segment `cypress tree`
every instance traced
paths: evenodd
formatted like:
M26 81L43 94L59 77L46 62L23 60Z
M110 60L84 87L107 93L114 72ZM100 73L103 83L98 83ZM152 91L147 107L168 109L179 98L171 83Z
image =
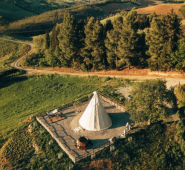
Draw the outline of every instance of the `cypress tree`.
M50 43L52 51L55 51L55 48L58 47L59 43L58 36L59 33L58 26L54 26L56 27L53 27L51 34L51 45Z
M45 49L49 49L50 47L50 40L49 31L46 31L45 36Z

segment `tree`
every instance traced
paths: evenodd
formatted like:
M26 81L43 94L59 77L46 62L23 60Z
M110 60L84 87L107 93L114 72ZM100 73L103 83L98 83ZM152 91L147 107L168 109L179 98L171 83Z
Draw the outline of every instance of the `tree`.
M139 37L137 33L138 28L137 27L137 12L133 10L129 12L124 18L122 30L120 32L120 39L118 43L119 57L124 61L125 65L126 65L130 68L131 65L137 65L139 60L139 51L140 47L139 42Z
M149 17L145 14L141 14L143 15L138 15L137 17L138 29L142 29L142 30L150 26Z
M182 31L180 27L181 27L181 21L178 16L174 11L172 7L172 9L171 12L167 14L165 18L166 28L167 36L169 37L169 41L171 41L170 44L171 46L170 47L173 52L176 50L177 50L178 42L182 35Z
M151 57L148 61L151 70L164 70L162 71L168 70L172 67L171 60L171 53L173 53L177 48L177 43L180 37L181 33L180 26L180 22L176 14L172 10L170 14L156 17L154 17L151 23L151 27L146 33L146 44L148 45L148 49L147 54Z
M181 7L178 11L178 15L183 19L185 19L185 5L181 6Z
M49 49L50 47L50 40L49 31L46 31L45 36L45 49Z
M53 67L56 66L60 66L60 62L58 58L56 57L55 56L51 50L52 49L46 49L44 52L45 57L48 64L48 65Z
M110 67L113 69L118 67L119 63L118 65L120 59L118 53L119 55L118 47L118 43L120 39L120 32L123 26L123 17L119 17L115 18L115 19L113 23L113 29L107 32L107 35L104 43L105 43L107 59L108 62Z
M104 28L105 32L109 31L113 29L113 25L111 21L112 20L107 19L109 20L106 20L106 22L104 26Z
M59 47L61 51L62 58L61 63L63 66L67 66L69 67L73 65L74 67L75 63L76 58L77 60L78 54L77 56L78 51L77 44L78 46L77 31L77 24L75 19L74 16L73 16L68 13L64 15L64 19L62 24L61 25L58 37L59 41Z
M52 50L52 51L56 51L55 50L57 46L58 48L59 42L58 38L59 30L58 26L54 26L56 27L53 27L51 34L51 41L50 39L51 43L50 45Z
M172 64L174 64L174 65L176 69L176 70L181 71L185 69L185 39L181 39L178 46L178 50L176 50L173 54L172 52L171 59Z
M97 70L102 69L102 65L105 64L105 54L104 49L105 49L104 45L104 41L103 26L100 22L101 21L96 21L94 17L91 17L85 27L84 33L85 31L85 36L84 47L81 52L81 56L85 59L82 61L84 61L88 69L94 68L92 69Z
M136 122L142 122L150 120L150 121L154 121L158 119L159 118L163 118L168 116L167 109L165 105L165 101L167 103L171 101L170 94L171 94L169 90L167 90L166 85L166 81L158 79L159 80L146 80L140 83L135 84L132 89L131 94L133 98L125 103L125 107L127 112L131 115L131 119Z

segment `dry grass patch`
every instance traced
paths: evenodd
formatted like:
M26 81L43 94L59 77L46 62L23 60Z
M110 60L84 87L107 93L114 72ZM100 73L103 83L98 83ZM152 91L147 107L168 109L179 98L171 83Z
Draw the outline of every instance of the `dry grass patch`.
M177 4L173 3L174 4L165 4L153 6L151 6L143 8L137 9L137 12L140 14L151 14L152 12L156 12L157 15L161 14L165 14L169 13L172 9L173 7L174 12L175 12L177 13L179 9L180 7L181 9L181 5L182 7L185 3L181 3Z
M101 159L97 160L94 160L90 163L89 168L89 169L93 169L93 170L97 169L108 170L112 169L113 165L111 161L106 159L105 160Z

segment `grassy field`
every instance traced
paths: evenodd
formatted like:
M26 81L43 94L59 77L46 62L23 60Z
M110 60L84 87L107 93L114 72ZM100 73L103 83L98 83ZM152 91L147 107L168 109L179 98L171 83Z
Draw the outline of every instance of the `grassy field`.
M14 18L17 20L19 18L21 19L25 17L27 15L25 14L29 14L28 16L39 14L44 12L54 10L60 8L64 8L69 7L74 4L71 3L71 4L66 3L62 0L34 0L30 1L24 0L15 0L17 1L11 0L0 0L5 2L2 2L2 5L6 5L6 11L11 11L9 10L14 9L16 13L19 8L20 11L20 15L19 15L17 15L17 19L15 14ZM23 14L24 11L25 15L21 15L22 14ZM5 14L7 13L3 13L1 14ZM13 13L10 14L13 15ZM23 16L22 17L22 18L19 17Z
M32 37L28 37L17 35L6 34L0 33L0 38L3 38L13 40L22 41L30 43L32 43L33 38Z
M48 110L61 106L66 103L70 102L86 94L92 93L95 90L99 88L108 84L114 86L112 87L124 86L129 83L131 83L126 80L115 80L113 79L109 80L105 78L91 77L82 78L82 77L71 76L49 75L37 75L39 76L25 77L15 77L1 83L0 86L0 110L1 108L0 117L0 132L4 134L22 124L22 121L29 116L44 112L44 113Z
M63 77L56 75L48 75L46 76L24 77L14 78L8 81L1 84L0 94L1 98L0 100L1 116L0 125L1 123L0 131L6 131L9 129L13 129L23 121L27 116L34 115L40 112L44 112L48 109L52 109L77 98L87 92L94 91L97 87L92 85L96 82L94 81L88 83L88 79L81 78L75 77Z
M177 13L181 6L185 5L185 3L181 3L177 4L173 3L171 4L163 4L150 6L142 8L136 9L137 13L140 14L151 14L152 12L156 12L157 15L170 13L170 12L172 9L173 7L174 12L176 12ZM106 22L106 20L110 20L112 21L116 18L121 16L120 14L116 14L116 15L109 17L100 21L102 22L100 23L105 24ZM183 21L182 20L182 24L185 25L185 22Z
M12 68L8 65L12 62L19 57L21 53L20 48L21 50L24 45L22 44L18 44L14 43L1 40L0 41L0 49L1 47L0 54L0 72L7 71L5 70L9 70Z
M28 11L16 6L15 5L0 1L0 16L1 16L5 19L10 22L17 20L23 19L23 18L35 15L37 15L33 12Z
M25 49L26 45L7 41L0 39L0 69L0 73L4 71L12 69L12 67L10 67L10 63L14 61L16 59L20 57L25 54ZM13 40L29 42L32 42L32 38L28 38L19 36L12 35L0 34L0 38L3 38Z

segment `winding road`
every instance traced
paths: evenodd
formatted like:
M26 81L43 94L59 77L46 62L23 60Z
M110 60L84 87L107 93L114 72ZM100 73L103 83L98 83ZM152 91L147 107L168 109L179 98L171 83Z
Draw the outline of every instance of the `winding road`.
M120 78L131 79L135 79L139 81L146 79L152 79L161 78L161 76L160 77L140 76L116 75L102 75L104 74L98 75L98 73L92 72L89 74L74 73L68 72L64 72L53 70L38 69L28 68L24 68L20 66L20 64L21 60L27 56L27 55L25 55L16 60L12 63L11 64L12 67L19 69L25 70L27 75L28 74L63 74L73 75L82 76L95 75L101 77L108 77L106 76ZM162 77L163 78L167 81L166 86L167 84L167 88L173 87L179 84L185 84L185 79L181 78L170 78ZM13 40L2 38L0 38L0 40L8 41L16 43L26 44L31 46L31 50L28 53L28 56L36 51L34 44L26 42L21 41Z

